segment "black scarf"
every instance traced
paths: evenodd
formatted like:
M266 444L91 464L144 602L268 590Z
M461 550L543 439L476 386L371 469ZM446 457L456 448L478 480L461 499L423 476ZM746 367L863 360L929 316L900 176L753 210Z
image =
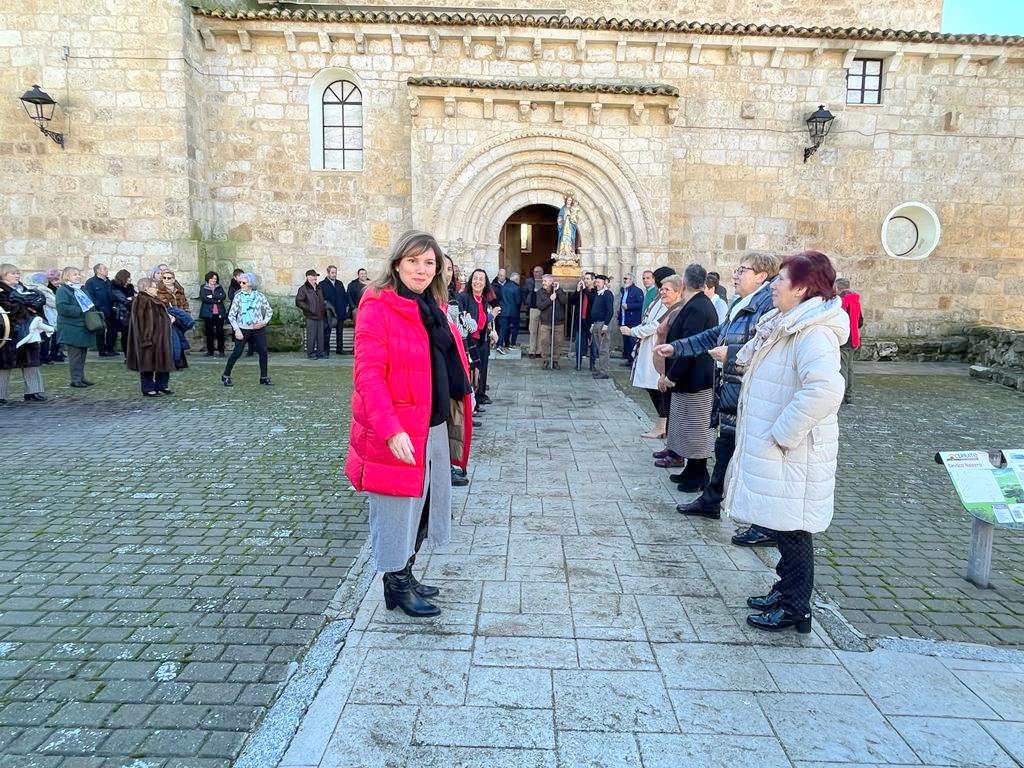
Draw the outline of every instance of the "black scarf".
M428 336L430 347L432 382L431 413L430 427L445 423L449 414L449 400L462 400L471 390L445 313L437 304L428 290L420 295L408 289L404 284L399 284L398 293L401 297L416 301L423 324Z

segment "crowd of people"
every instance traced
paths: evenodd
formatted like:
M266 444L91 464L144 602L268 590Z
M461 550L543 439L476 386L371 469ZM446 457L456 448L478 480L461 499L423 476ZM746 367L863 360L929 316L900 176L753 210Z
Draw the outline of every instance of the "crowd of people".
M778 579L768 594L750 597L748 624L761 629L810 631L810 598L813 585L813 534L826 529L832 516L840 404L853 402L853 356L863 319L859 297L824 254L808 251L781 260L766 253L748 253L733 271L734 298L730 302L718 275L693 262L679 273L667 266L641 273L641 288L626 274L616 296L608 275L584 272L571 293L538 267L520 288L518 274L499 270L493 282L482 268L464 277L430 234L410 231L395 244L383 276L371 283L364 269L346 286L332 264L324 277L310 268L294 299L305 320L306 353L312 360L329 357L333 331L336 354L345 354L342 327L355 316L353 420L346 470L355 488L369 493L371 539L377 569L383 571L386 605L420 617L439 613L429 600L439 589L418 583L411 570L423 541L444 545L450 536L450 488L465 483L473 429L489 404L488 373L491 350L506 355L517 343L521 313L526 310L531 335L526 355L557 371L566 338L574 342L577 370L587 357L594 379L609 379L612 327L617 324L632 385L647 391L658 418L644 437L666 441L652 457L682 492L700 495L675 509L684 516L719 519L723 511L745 526L732 537L734 545L779 547ZM104 357L124 356L127 368L138 373L143 398L171 395L170 374L187 366L193 303L173 271L163 263L132 286L130 273L97 264L87 281L76 267L34 274L25 282L15 264L0 264L0 314L6 326L0 351L0 404L6 403L11 371L21 369L27 402L45 402L41 366L67 360L72 388L87 388L86 353L94 348ZM259 358L260 384L270 386L266 331L274 311L251 273L235 270L226 289L215 271L207 272L197 297L207 356L225 356L224 332L229 327L235 342L222 374L222 384L233 387L232 369L246 349Z
M369 493L370 535L376 569L383 572L385 606L415 616L436 616L441 610L431 600L441 588L419 583L412 570L423 542L444 546L450 540L452 483L465 474L476 416L487 403L487 368L491 344L505 351L513 342L505 317L518 327L520 307L529 311L530 356L557 370L569 317L574 313L577 368L588 355L595 379L608 378L611 324L618 322L633 385L648 391L659 418L646 438L666 437L665 449L653 452L655 466L669 470L679 490L700 495L676 509L682 515L719 519L723 511L745 526L732 539L738 546L778 546L781 556L772 590L749 598L749 625L767 631L811 631L810 600L813 583L813 534L826 529L832 517L840 405L851 397L852 375L848 370L862 320L859 300L825 254L809 251L783 259L764 253L747 254L732 273L736 295L730 303L718 275L693 262L678 275L670 266L642 273L642 289L627 275L616 301L605 274L584 274L570 297L552 276L536 268L520 289L516 273L489 281L485 270L474 269L460 287L455 266L428 232L409 232L394 245L386 271L362 302L363 319L356 327L352 425L346 471L355 489Z
M170 374L188 367L189 332L201 319L206 357L225 358L225 331L231 334L235 342L220 379L225 387L233 386L232 370L243 353L258 357L260 385L273 386L268 371L267 326L274 314L269 298L257 289L256 275L236 268L225 288L217 271L207 272L196 296L191 298L168 265L162 263L133 285L130 272L122 268L110 279L108 266L101 263L92 267L92 276L85 280L78 267L34 273L25 280L15 264L0 264L0 405L6 405L12 370L22 371L25 402L46 402L41 366L67 362L71 388L86 388L95 384L86 377L87 352L94 348L100 357L122 357L127 368L139 374L142 397L152 398L171 395ZM316 270L310 270L296 300L307 323L307 350L313 358L327 357L333 331L336 351L343 355L343 326L347 318L355 318L360 298L369 281L365 268L347 285L338 281L336 267L329 266L326 279L318 283Z

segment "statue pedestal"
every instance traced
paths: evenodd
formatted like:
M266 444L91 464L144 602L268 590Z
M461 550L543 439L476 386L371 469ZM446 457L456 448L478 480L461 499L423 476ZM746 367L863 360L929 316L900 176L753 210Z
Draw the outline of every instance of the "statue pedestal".
M558 254L552 254L553 265L551 273L554 278L568 278L579 279L581 274L581 268L578 261L574 263L568 262L563 258L560 262Z

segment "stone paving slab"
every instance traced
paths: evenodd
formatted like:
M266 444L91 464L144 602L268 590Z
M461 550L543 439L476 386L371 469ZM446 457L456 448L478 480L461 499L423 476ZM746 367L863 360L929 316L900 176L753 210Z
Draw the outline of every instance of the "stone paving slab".
M367 536L363 501L351 493L341 471L350 389L350 359L317 365L282 355L270 357L275 388L259 387L253 362L242 358L231 390L219 385L221 362L195 359L188 370L172 375L173 397L144 401L138 393L138 377L118 362L89 360L86 374L98 384L86 391L68 388L66 366L44 367L48 404L23 404L16 380L9 405L0 409L0 464L7 470L0 497L0 766L72 766L225 768L234 760L252 728L271 704L288 671L324 624L324 611Z
M936 451L1007 448L1020 441L1024 395L999 385L968 378L966 365L944 364L858 363L856 402L840 410L840 444L835 517L829 530L816 537L816 588L841 608L846 619L868 637L897 636L1024 648L1024 532L999 530L994 537L992 589L979 589L963 579L970 538L971 518L963 509L944 469L932 461ZM637 405L650 413L649 397L628 385L628 371L612 370L616 383Z
M1018 663L936 658L889 651L856 654L839 651L816 620L812 635L761 633L746 627L743 599L770 584L771 574L758 558L729 544L730 522L682 519L673 509L679 496L652 462L637 414L611 385L571 371L543 372L523 361L494 366L490 406L476 440L469 487L455 490L453 541L443 549L420 554L427 575L442 588L440 617L416 620L384 609L379 578L366 593L335 667L301 724L279 768L338 768L351 765L412 766L809 766L1012 764L1024 745L1024 688ZM657 491L633 501L599 493L602 487ZM589 424L585 441L574 429L548 430L565 418ZM530 427L523 427L523 413L535 414Z

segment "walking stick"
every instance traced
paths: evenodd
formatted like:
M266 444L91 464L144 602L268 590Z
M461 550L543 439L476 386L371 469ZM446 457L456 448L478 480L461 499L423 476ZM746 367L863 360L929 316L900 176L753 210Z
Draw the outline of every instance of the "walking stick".
M578 329L576 347L576 371L581 370L582 366L583 346L583 306L583 299L582 276L576 293L578 297L577 316L577 321Z
M552 292L551 317L550 350L549 351L549 369L554 369L554 358L553 354L555 327L555 316L557 300L557 288Z

